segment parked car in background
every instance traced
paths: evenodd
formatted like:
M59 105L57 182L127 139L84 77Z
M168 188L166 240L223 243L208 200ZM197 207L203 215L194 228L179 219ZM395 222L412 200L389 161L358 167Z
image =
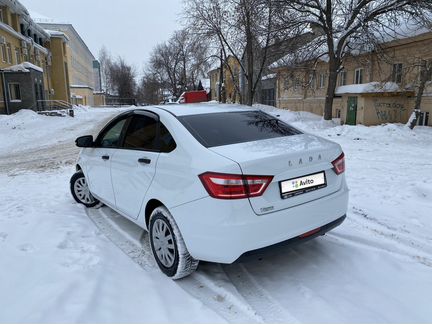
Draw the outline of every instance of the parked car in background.
M76 144L82 148L77 165L77 170L70 182L72 194L76 201L88 207L95 207L102 202L148 231L153 254L159 267L167 276L176 279L189 275L197 268L199 260L230 264L243 255L267 247L303 241L322 235L342 223L347 212L348 190L344 175L345 169L344 155L339 145L322 138L304 133L274 117L251 107L228 105L181 105L150 107L125 112L109 122L96 138L85 136L77 139Z

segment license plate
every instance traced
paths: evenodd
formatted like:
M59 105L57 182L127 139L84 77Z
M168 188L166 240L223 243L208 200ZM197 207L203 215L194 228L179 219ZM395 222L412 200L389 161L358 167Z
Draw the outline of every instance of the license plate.
M326 179L325 172L321 172L319 173L313 174L297 178L287 180L280 182L281 195L283 199L289 198L310 192L320 189L325 188L327 185Z

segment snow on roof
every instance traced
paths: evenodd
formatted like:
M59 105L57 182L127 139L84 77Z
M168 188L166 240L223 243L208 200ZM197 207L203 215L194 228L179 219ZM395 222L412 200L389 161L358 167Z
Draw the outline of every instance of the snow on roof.
M64 33L60 31L45 29L45 30L50 36L51 37L62 37L68 40L69 40L69 37Z
M270 65L270 68L277 68L281 67L294 66L310 61L317 59L328 63L327 47L326 43L325 36L320 36L307 43L300 47L295 51L288 54L279 60Z
M355 84L351 85L341 86L336 89L336 95L349 94L375 93L396 92L404 91L399 86L399 85L393 82L387 82L383 83L379 82L370 82L372 83L359 84Z
M9 67L4 69L4 71L13 72L23 72L27 73L30 72L29 68L40 72L43 73L44 71L43 69L33 64L28 62L24 62L24 63L12 66Z
M277 76L277 74L275 73L271 74L268 74L264 76L263 75L261 80L263 81L276 78Z
M67 22L56 20L58 19L51 18L32 10L28 10L31 17L36 23L65 23Z
M206 78L205 79L201 79L201 83L204 89L210 89L211 85L211 83L210 79Z
M374 39L368 38L350 41L350 45L346 50L352 55L358 55L370 52L376 48L376 44L385 44L396 40L400 40L409 38L432 32L432 22L428 26L423 22L410 19L404 19L400 18L395 22L389 23L385 25L383 24L378 27L374 27L372 34ZM290 53L281 59L270 65L271 70L281 67L297 66L304 63L317 59L328 63L328 51L325 34L305 44L296 51ZM335 38L335 45L338 44L338 39L341 35Z
M374 36L382 43L390 42L396 40L404 39L421 35L432 31L432 25L426 26L424 22L418 21L411 19L399 19L395 24L389 25L383 25L378 28L374 31Z

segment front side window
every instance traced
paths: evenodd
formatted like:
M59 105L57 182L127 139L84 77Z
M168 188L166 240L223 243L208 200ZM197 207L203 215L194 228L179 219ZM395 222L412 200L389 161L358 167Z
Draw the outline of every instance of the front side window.
M14 102L21 101L21 97L20 84L16 83L10 83L9 86L9 93L10 101L16 101Z
M271 116L261 111L242 111L240 112L216 113L197 115L185 116L178 118L181 122L200 143L207 148L269 139L289 136L301 134L299 131L278 119Z
M158 120L149 116L141 115L143 116L134 116L132 119L127 131L125 135L124 144L124 148L141 150L156 151L158 150L157 136Z
M100 146L104 148L115 148L119 146L124 125L125 125L126 119L122 119L124 120L119 121L105 132L100 141Z

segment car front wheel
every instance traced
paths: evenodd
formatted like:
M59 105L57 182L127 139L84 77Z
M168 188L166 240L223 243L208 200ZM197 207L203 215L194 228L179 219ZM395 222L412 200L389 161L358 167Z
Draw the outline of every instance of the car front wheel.
M70 188L72 195L76 202L80 203L89 208L95 207L100 205L100 201L93 197L90 191L85 177L83 172L79 171L73 175L70 181Z
M179 230L172 216L165 207L157 207L152 213L150 217L149 232L150 243L154 257L161 271L169 277L175 280L183 278L193 273L198 267L199 261L192 258L189 253Z

